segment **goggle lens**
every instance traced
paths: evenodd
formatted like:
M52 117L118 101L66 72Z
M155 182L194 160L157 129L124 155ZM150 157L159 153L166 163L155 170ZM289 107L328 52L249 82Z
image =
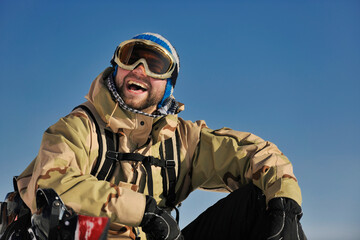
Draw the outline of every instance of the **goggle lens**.
M119 51L118 56L121 63L125 65L132 65L141 59L145 59L146 62L150 71L156 74L164 74L168 72L172 68L173 62L171 58L159 48L145 44L141 42L131 42L121 46Z

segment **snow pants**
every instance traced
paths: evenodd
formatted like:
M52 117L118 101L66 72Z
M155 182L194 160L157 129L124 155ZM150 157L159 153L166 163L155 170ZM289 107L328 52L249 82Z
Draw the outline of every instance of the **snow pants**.
M182 230L185 240L216 239L265 239L266 227L266 204L265 197L261 191L261 190L252 184L248 184L231 193L226 197L220 200L212 206L210 207Z

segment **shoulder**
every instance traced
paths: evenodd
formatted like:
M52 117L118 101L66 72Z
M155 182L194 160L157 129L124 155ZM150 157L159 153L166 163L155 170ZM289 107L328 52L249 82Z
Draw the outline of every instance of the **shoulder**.
M182 138L183 143L189 147L193 147L197 145L200 139L200 136L203 129L207 129L208 128L205 121L204 120L200 120L193 122L189 120L185 120L181 118L178 118L178 129L181 140Z
M74 134L78 135L87 136L92 130L92 120L84 110L80 108L76 108L67 115L59 119L56 123L49 127L46 131L46 133L55 134L67 135L69 134L74 135Z
M208 128L205 121L203 120L198 120L194 122L190 120L185 120L179 117L178 120L178 122L179 128L191 130L201 130L203 128Z

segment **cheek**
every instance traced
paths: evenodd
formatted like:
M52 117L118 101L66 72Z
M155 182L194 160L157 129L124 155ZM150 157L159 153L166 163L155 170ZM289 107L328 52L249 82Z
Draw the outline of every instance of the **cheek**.
M116 85L118 88L122 86L124 81L124 77L125 78L127 74L129 74L130 71L122 69L123 68L118 67L118 69L117 73L115 77L115 81Z
M154 89L157 89L158 92L164 92L165 90L167 81L166 80L152 79L152 84Z

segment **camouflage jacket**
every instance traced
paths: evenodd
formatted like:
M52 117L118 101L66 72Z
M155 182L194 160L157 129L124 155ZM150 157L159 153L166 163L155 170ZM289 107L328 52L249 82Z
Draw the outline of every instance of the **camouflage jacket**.
M119 134L118 148L120 152L128 153L132 152L160 158L159 146L162 141L174 137L175 131L179 133L180 162L175 191L176 195L176 203L181 203L194 189L207 189L230 192L242 185L251 182L262 189L268 201L275 197L286 197L294 199L301 205L301 193L290 162L275 145L250 133L236 131L226 128L215 130L209 129L204 121L185 121L176 115L154 118L126 111L120 108L112 98L104 83L104 72L94 80L86 98L101 118L104 126ZM37 188L53 188L61 197L65 204L81 214L96 216L106 216L112 219L108 238L135 238L132 228L139 225L143 217L145 206L145 196L148 192L146 171L142 165L124 161L119 163L113 176L110 181L100 181L90 173L97 159L99 145L94 123L82 109L76 109L45 131L38 155L18 178L18 187L22 197L31 210L35 212L35 192ZM153 195L160 206L165 206L161 173L161 168L152 166L153 188Z

